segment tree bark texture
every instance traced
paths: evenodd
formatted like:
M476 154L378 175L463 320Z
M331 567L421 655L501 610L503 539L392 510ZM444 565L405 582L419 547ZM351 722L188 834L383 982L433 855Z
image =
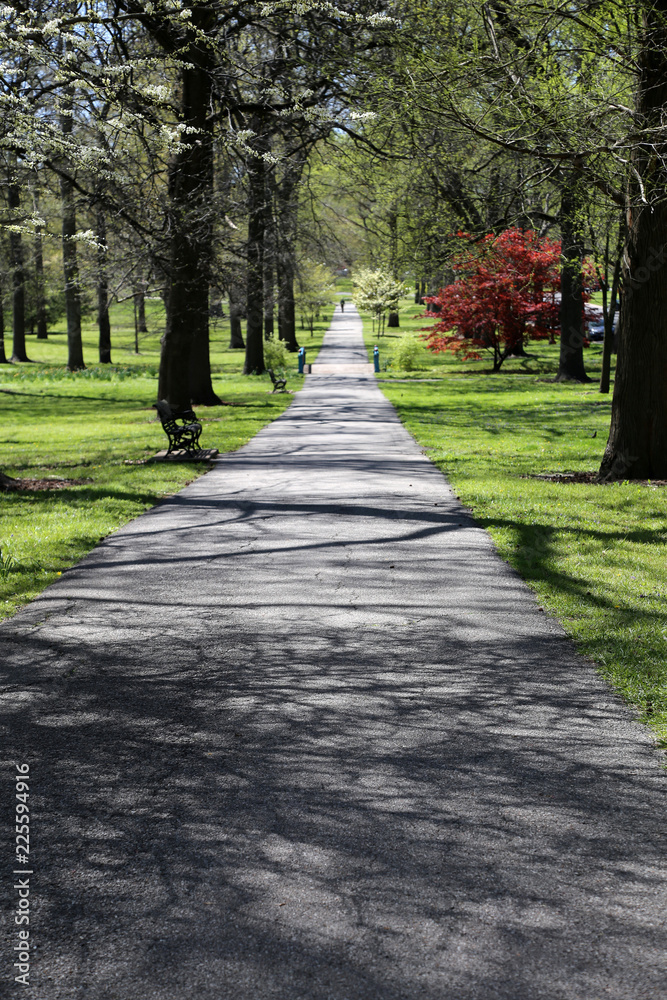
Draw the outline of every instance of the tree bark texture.
M0 364L5 364L9 363L6 356L5 343L5 315L4 310L3 289L0 285Z
M230 285L228 294L229 298L230 326L230 338L229 349L245 349L245 344L242 332L242 326L241 322L243 310L238 289L235 285Z
M278 269L278 298L279 312L278 317L279 339L285 342L288 350L298 351L299 347L296 335L296 312L294 292L295 272L295 263L292 254L285 249L281 256ZM302 316L302 329L304 327Z
M632 479L667 479L667 292L667 145L662 138L664 127L662 119L667 103L667 0L644 5L643 34L640 56L640 78L637 100L637 126L660 136L639 144L634 157L634 167L644 180L644 191L649 204L642 204L634 190L633 204L628 213L628 236L623 266L623 293L620 312L617 363L609 438L600 468L600 477L607 480Z
M252 157L248 164L248 224L246 304L247 323L246 330L246 352L244 368L244 375L264 372L263 335L264 248L267 214L265 164L263 160ZM254 131L258 132L261 127L255 122Z
M67 174L62 173L60 180L62 223L62 243L68 349L68 357L67 368L72 371L85 369L81 332L81 306L77 247L75 239L77 230L76 221L76 208L74 184ZM61 117L61 128L66 140L73 132L72 99L71 92Z
M99 210L97 214L96 224L98 245L97 256L97 309L98 331L99 338L98 345L100 364L111 364L111 333L109 312L108 279L106 259L107 248L106 231L106 219L103 211Z
M560 354L557 381L573 381L586 382L591 381L584 368L583 347L585 338L584 327L584 310L582 269L584 254L584 242L578 217L580 179L576 167L564 175L562 183L560 222L562 247L561 256Z
M277 224L276 229L276 254L278 289L278 317L279 339L283 341L289 351L294 352L300 350L296 335L296 314L294 294L294 284L296 276L297 197L296 190L303 168L302 160L298 159L287 165L283 178L275 187Z
M41 231L37 231L35 238L34 251L35 273L36 303L36 316L37 340L48 340L48 331L46 309L44 272L43 257L43 237Z
M268 340L272 339L274 331L274 272L273 261L265 259L264 268L264 339Z
M21 233L10 232L9 241L10 245L12 276L12 303L13 331L12 362L29 362L26 351L25 340L25 277L23 247ZM8 203L10 210L18 210L20 206L20 192L17 184L11 182L8 187Z
M618 256L614 268L611 290L611 302L608 302L608 287L603 287L603 312L605 325L602 356L602 365L599 391L603 394L608 394L610 389L611 363L611 357L615 344L614 320L616 315L619 290L621 261Z
M204 406L219 403L211 382L209 347L209 282L213 229L213 166L212 123L209 116L212 94L210 55L194 42L187 54L188 64L181 67L181 122L195 131L184 132L181 137L182 147L170 161L168 181L170 240L166 328L162 343L158 390L159 398L165 399L176 409L187 409L194 402ZM192 8L194 25L204 31L212 14L203 7Z
M394 206L389 214L390 252L390 268L393 279L398 281L398 250L399 246L398 231L398 211ZM390 310L388 316L387 327L392 328L400 328L400 319L398 310Z

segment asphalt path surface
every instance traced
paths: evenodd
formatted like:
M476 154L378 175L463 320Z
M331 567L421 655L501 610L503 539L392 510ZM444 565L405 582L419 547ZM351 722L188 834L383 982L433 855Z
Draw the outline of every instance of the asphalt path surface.
M6 826L3 904L6 909L1 995L39 1000L417 1000L658 1000L667 996L664 921L667 910L663 757L496 552L399 421L369 375L311 375L285 414L192 485L108 538L42 596L1 627L3 814L12 823L15 764L29 762L31 782L30 928L33 945L29 986L12 982L18 893L13 884L14 828ZM319 362L345 365L367 362L357 314L337 312Z

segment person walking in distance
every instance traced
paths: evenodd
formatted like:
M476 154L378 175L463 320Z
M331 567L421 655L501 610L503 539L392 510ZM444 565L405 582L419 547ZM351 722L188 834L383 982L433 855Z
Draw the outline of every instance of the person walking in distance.
M340 300L341 312L344 312L345 300L343 299Z

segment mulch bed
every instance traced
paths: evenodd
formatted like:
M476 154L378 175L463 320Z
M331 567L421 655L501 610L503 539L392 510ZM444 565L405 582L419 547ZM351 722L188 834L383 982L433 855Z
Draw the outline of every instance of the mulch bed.
M59 479L55 478L35 479L29 479L3 479L0 483L0 490L5 491L29 492L59 490L90 483L94 481L90 478L74 479Z
M571 472L545 473L524 475L520 478L534 478L546 481L558 483L583 483L597 485L610 485L619 480L608 480L600 479L597 472L579 471ZM667 486L667 480L659 480L631 480L631 482L643 485L656 486Z

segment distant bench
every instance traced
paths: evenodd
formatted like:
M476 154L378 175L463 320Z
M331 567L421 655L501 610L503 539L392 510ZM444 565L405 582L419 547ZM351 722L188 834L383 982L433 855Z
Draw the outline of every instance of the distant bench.
M166 400L160 400L154 406L157 410L163 429L168 436L169 444L167 455L182 450L189 456L194 457L199 451L199 438L202 430L202 426L191 409L174 411Z

